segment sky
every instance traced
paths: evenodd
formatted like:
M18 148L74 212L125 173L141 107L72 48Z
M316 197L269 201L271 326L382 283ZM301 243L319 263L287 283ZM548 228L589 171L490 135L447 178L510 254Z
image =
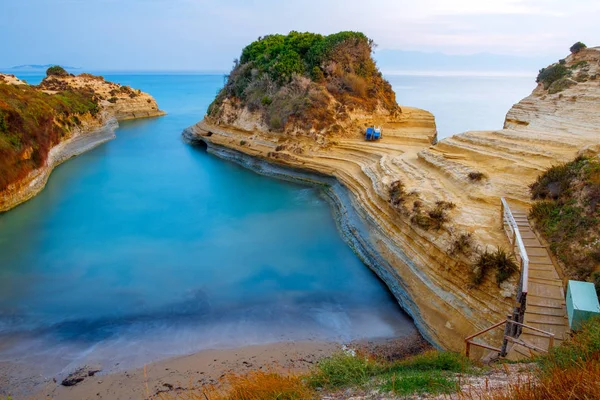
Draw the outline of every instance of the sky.
M271 33L287 33L292 30L327 34L345 30L363 31L378 44L377 51L390 53L399 50L456 55L487 53L527 57L561 58L568 54L568 48L578 40L590 45L600 45L600 0L346 0L342 1L322 0L96 0L2 0L0 26L3 41L0 56L0 67L28 64L59 64L79 67L90 70L164 70L225 71L230 69L233 59L239 57L242 48L260 36Z

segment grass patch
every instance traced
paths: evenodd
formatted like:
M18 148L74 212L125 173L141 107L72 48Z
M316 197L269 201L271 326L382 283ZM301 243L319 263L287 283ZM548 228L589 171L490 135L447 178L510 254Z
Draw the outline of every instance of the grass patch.
M202 390L192 390L180 393L167 392L156 394L161 400L171 400L177 398L195 400L292 400L321 398L328 393L344 389L377 389L383 392L406 396L418 394L431 394L452 393L457 390L456 373L474 372L469 360L458 353L431 351L400 361L387 361L352 350L345 350L322 360L306 375L282 374L270 371L252 371L245 374L227 374L221 380L222 390L213 387Z
M593 273L599 270L600 264L599 250L597 244L600 239L600 163L597 159L578 157L573 161L555 166L549 169L543 174L530 186L532 197L536 201L530 210L530 216L535 222L537 228L549 243L551 250L564 265L567 273L571 279L594 281Z
M449 394L457 391L457 385L455 381L446 374L440 372L422 371L405 371L401 373L392 373L385 376L383 382L380 386L380 390L404 396L419 394Z
M367 383L373 377L385 371L383 364L376 361L365 356L358 356L341 352L319 362L317 367L308 378L307 382L311 387L318 388L334 389L352 386L361 386Z
M456 391L455 374L473 371L471 363L461 354L449 352L431 351L401 361L389 362L374 359L360 355L353 356L346 353L340 353L319 362L318 366L308 378L309 385L316 389L332 390L353 387L363 387L369 384L374 384L382 391L403 395L429 393L433 394L444 393L450 393Z
M581 331L576 334L562 345L551 350L548 355L541 356L536 360L540 368L536 373L536 378L524 384L512 384L507 391L487 397L496 400L505 400L522 399L526 400L567 399L584 400L600 398L600 340L600 318L596 317L586 322Z

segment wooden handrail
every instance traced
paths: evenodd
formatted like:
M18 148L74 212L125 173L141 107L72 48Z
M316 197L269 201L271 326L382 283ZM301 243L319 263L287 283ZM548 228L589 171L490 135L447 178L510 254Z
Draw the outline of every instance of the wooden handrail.
M553 334L528 325L511 320L511 315L508 315L506 319L497 323L466 338L465 337L466 351L465 350L466 357L470 357L470 347L471 345L498 352L500 356L505 356L506 344L508 341L520 344L538 351L547 352L554 346L554 339L555 335ZM505 330L502 348L493 347L486 344L474 342L472 339L501 326L505 324L510 325L512 324L541 333L548 336L549 342L548 350L544 350L535 346L529 344L518 340L510 335L507 335Z
M541 330L537 328L527 325L514 321L511 320L506 322L516 325L535 331L543 334L548 336L549 337L554 337L555 335L546 331Z
M497 323L477 333L466 338L465 337L465 341L468 341L489 331L506 323L506 319L502 321Z
M517 224L508 204L504 198L501 198L501 207L503 226L507 225L511 228L512 239L509 234L509 239L514 247L516 241L516 244L519 250L519 256L521 257L522 271L522 283L521 292L526 294L528 290L529 259Z

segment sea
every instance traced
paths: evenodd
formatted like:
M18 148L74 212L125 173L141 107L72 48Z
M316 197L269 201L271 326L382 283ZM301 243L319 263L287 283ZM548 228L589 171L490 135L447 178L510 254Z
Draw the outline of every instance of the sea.
M105 370L137 367L151 361L207 349L226 348L293 340L345 341L410 336L417 330L381 281L357 257L339 235L328 203L318 189L264 177L182 142L181 131L200 120L225 80L221 74L99 71L108 80L152 93L167 116L121 123L116 133L117 138L55 168L45 189L33 199L0 216L0 362L34 366L47 376L65 374L82 364L101 364ZM388 75L400 104L428 109L436 116L439 139L468 130L501 129L506 111L535 87L534 77L429 76ZM34 85L44 77L36 72L15 73Z

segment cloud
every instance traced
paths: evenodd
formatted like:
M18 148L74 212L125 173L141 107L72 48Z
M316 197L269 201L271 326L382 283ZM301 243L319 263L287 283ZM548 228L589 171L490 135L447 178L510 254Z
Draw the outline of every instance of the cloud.
M569 2L562 0L452 0L368 0L347 0L343 2L328 0L299 0L292 2L272 0L3 0L3 14L10 16L0 21L0 30L11 40L5 41L0 66L16 64L58 62L90 68L169 69L228 69L232 59L238 56L243 46L262 35L270 33L286 33L292 30L320 32L326 34L344 30L363 31L384 49L414 50L455 54L486 52L501 54L551 54L562 57L572 43L581 40L592 46L600 35L600 26L596 21L600 11L600 3L596 0L580 0ZM21 21L27 21L26 32Z

